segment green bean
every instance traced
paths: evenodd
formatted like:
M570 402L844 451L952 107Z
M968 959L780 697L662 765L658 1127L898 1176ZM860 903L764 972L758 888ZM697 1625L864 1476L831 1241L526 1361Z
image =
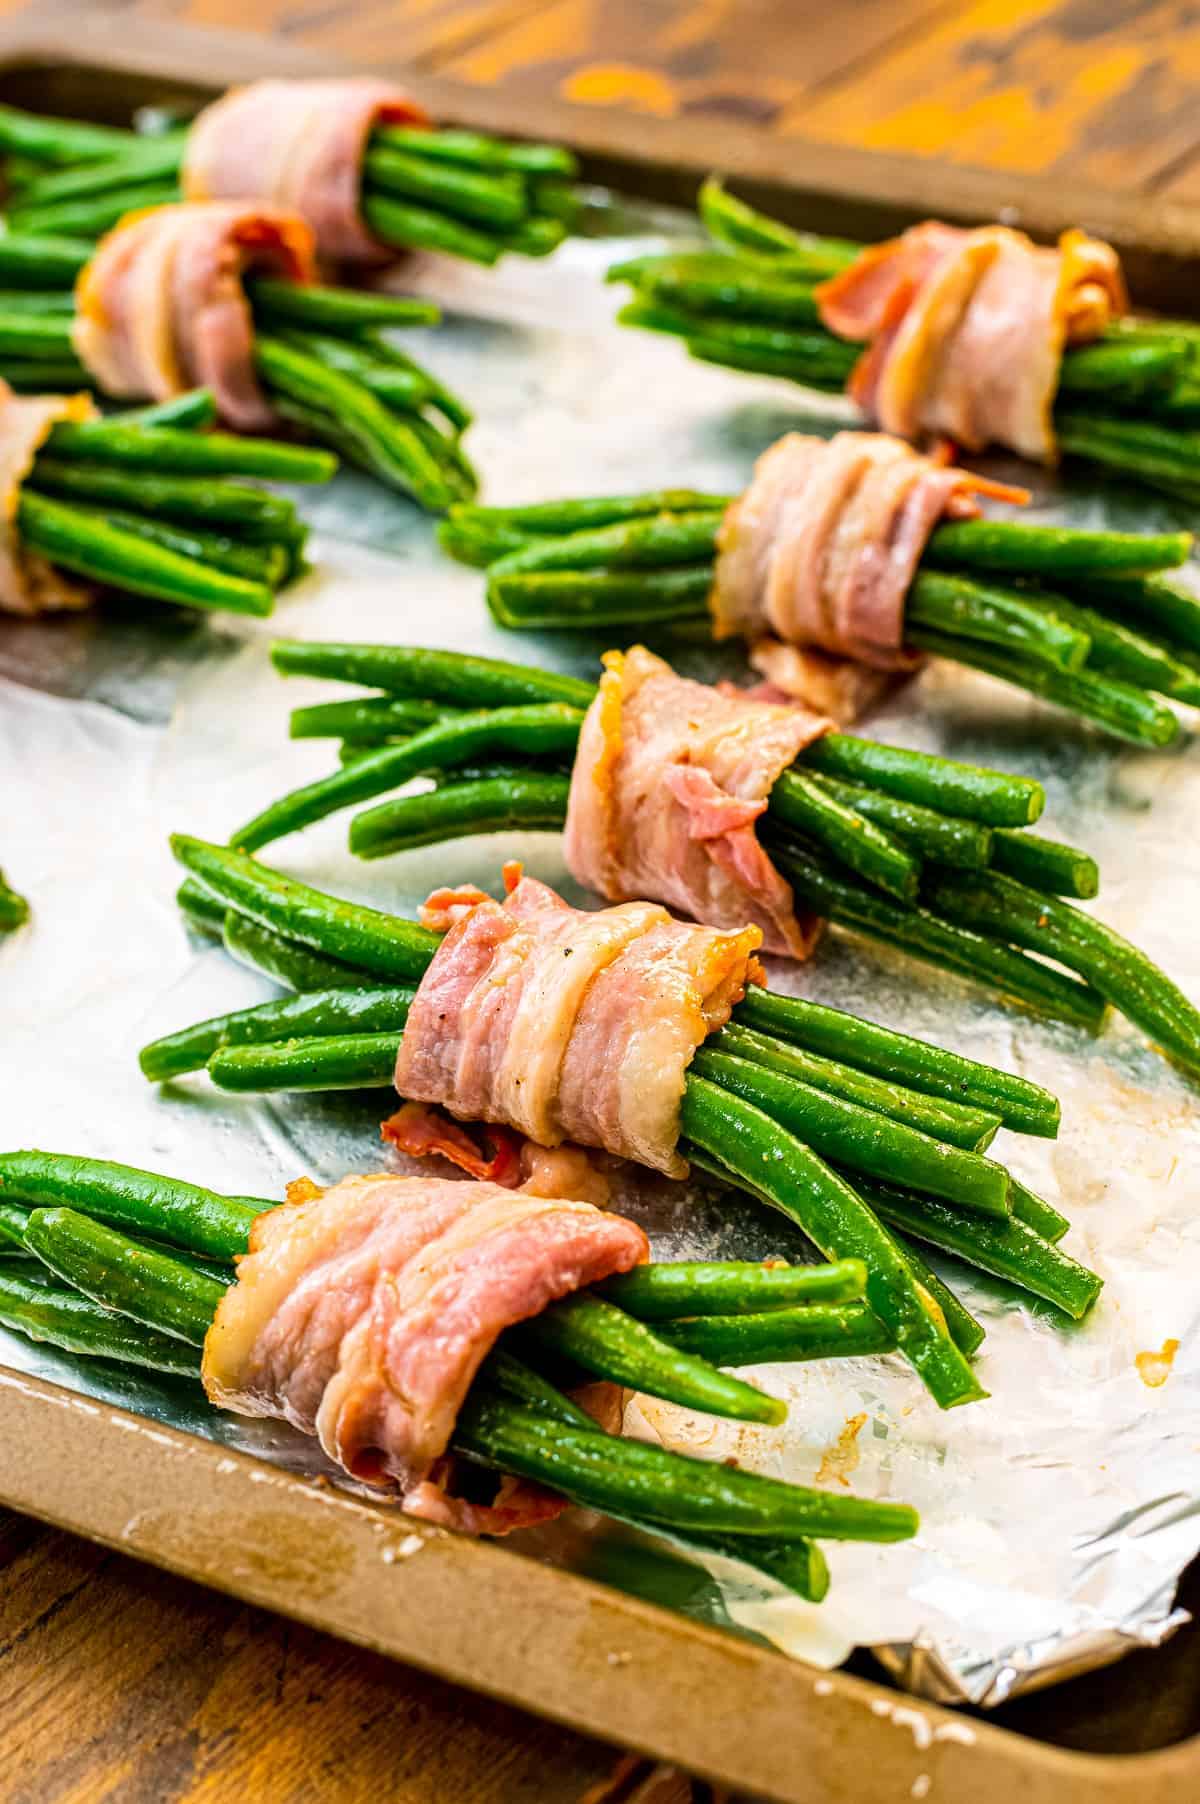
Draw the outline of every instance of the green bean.
M923 858L965 868L985 868L993 858L993 829L889 796L866 786L832 777L814 776L807 779L827 790L834 798L882 828Z
M495 235L450 217L440 210L396 199L385 191L368 183L362 188L361 213L370 232L386 246L436 251L487 266L493 265L502 254L503 246Z
M344 743L374 746L390 738L406 737L419 732L449 717L450 712L434 703L415 699L397 699L383 695L316 705L294 709L289 718L289 733L292 738L340 738Z
M514 1355L506 1332L480 1365L476 1380L482 1388L556 1419L590 1430L596 1426L595 1419L536 1370Z
M417 413L426 405L437 405L437 396L432 382L419 371L393 367L379 359L371 342L353 338L341 338L311 330L300 332L293 329L288 336L288 341L329 367L354 380L391 409L404 413Z
M517 1330L517 1340L567 1360L592 1374L703 1413L778 1426L787 1418L786 1404L661 1340L649 1327L598 1296L575 1294L559 1300Z
M314 410L333 424L336 444L352 443L368 468L406 492L431 511L442 511L453 498L426 448L408 425L361 385L281 337L258 332L255 342L255 363L272 391L279 391L308 415Z
M722 515L712 511L681 514L664 514L544 539L499 560L493 567L494 576L549 571L580 571L594 569L651 568L690 562L711 556Z
M396 371L418 377L429 392L429 403L461 432L472 424L473 414L460 398L447 388L429 371L416 364L410 356L389 340L373 335L369 341L370 354L374 362L384 364Z
M1055 432L1062 450L1118 470L1123 476L1139 478L1153 485L1181 486L1186 492L1200 486L1200 434L1151 422L1099 418L1092 414L1055 409Z
M85 240L45 236L37 237L15 234L10 231L0 235L0 281L16 287L42 289L49 287L69 289L93 255L94 246Z
M905 635L914 645L923 646L925 633L948 634L1004 648L1012 654L1056 670L1077 671L1084 665L1092 646L1089 636L1063 614L1055 614L1051 597L1043 602L1020 592L988 587L967 579L930 572L919 572L910 588L906 605Z
M1087 583L1084 596L1091 607L1123 620L1132 619L1132 624L1142 631L1161 636L1169 645L1181 647L1191 653L1200 653L1200 599L1170 576L1160 574L1144 577L1092 578Z
M136 182L101 194L40 206L21 207L9 213L10 230L22 236L54 236L98 239L114 227L130 212L158 207L180 199L178 186L173 182Z
M6 359L21 359L38 363L68 361L75 357L70 318L14 311L0 315L0 352Z
M984 1327L970 1312L928 1263L915 1243L897 1232L892 1226L891 1237L917 1283L927 1292L941 1311L951 1338L966 1358L971 1359L986 1339Z
M1011 1177L1010 1194L1013 1215L1045 1240L1056 1244L1070 1230L1070 1222L1049 1204L1015 1179Z
M214 425L217 418L217 407L212 391L206 388L195 388L156 403L122 413L119 418L124 425L136 425L149 429L165 428L194 430Z
M743 320L763 320L785 325L819 322L819 312L810 283L781 278L723 253L688 253L637 258L612 266L606 273L606 283L625 282L657 301L687 309L690 313L728 315Z
M457 219L498 230L520 224L526 213L528 201L525 183L512 171L486 175L459 165L416 157L392 148L369 148L364 163L364 182L384 195L428 205Z
M1058 1135L1061 1108L1053 1094L1026 1079L884 1027L838 1009L753 986L735 1012L735 1022L781 1040L794 1042L824 1057L945 1100L999 1116L1004 1125L1017 1132L1052 1138Z
M974 641L924 630L921 636L921 648L993 675L1092 721L1131 743L1161 747L1171 744L1180 734L1179 722L1169 708L1130 685L1083 670L1072 672L1054 669Z
M825 392L841 393L857 361L856 348L813 333L806 345L798 341L787 352L737 343L711 332L697 333L686 338L686 351L694 360L751 373L773 376ZM622 309L618 316L618 323L646 327L645 310L635 304Z
M863 1182L863 1196L883 1219L922 1241L954 1255L992 1275L1006 1279L1058 1307L1074 1319L1083 1319L1103 1288L1103 1281L1014 1216L1005 1221L965 1216L935 1199L912 1195L895 1187Z
M389 800L352 818L349 835L350 850L359 858L372 859L462 836L509 831L559 830L565 820L571 780L564 775L530 773L442 785L434 792Z
M29 158L39 163L59 165L120 155L139 142L130 131L54 117L45 117L9 106L0 106L0 152Z
M985 983L1009 1000L1043 1015L1073 1023L1095 1033L1101 1027L1105 1008L1103 998L1089 986L1037 961L999 939L946 920L926 906L903 906L846 878L797 841L788 840L772 846L774 860L804 902L828 918L980 984Z
M730 195L714 175L704 181L698 196L698 209L703 223L714 238L738 248L785 260L791 270L810 264L814 277L832 276L853 263L861 253L861 245L845 240L819 237L795 231Z
M489 609L498 624L520 631L536 628L581 630L641 623L707 619L712 579L711 564L703 563L639 573L592 571L505 574L490 570L486 597Z
M689 1459L648 1443L625 1440L546 1419L538 1413L487 1395L469 1397L458 1418L452 1442L455 1452L527 1478L544 1482L581 1505L680 1528L789 1540L800 1538L907 1540L918 1529L915 1512L904 1506L796 1486L726 1465Z
M860 1257L868 1271L866 1302L896 1340L941 1408L951 1408L986 1395L947 1331L944 1318L918 1286L897 1247L856 1192L810 1150L759 1109L698 1076L690 1076L681 1104L682 1151L686 1157L693 1144L733 1175L733 1179L798 1223L827 1259Z
M1118 398L1123 404L1144 399L1150 390L1167 389L1190 361L1192 351L1185 340L1163 338L1144 343L1125 343L1105 341L1067 348L1060 363L1057 395L1077 397L1102 396L1101 406Z
M184 880L176 890L175 900L188 926L202 935L220 938L228 910L224 903L220 902L194 880L189 878Z
M869 1075L734 1022L707 1040L709 1048L757 1063L914 1128L930 1137L969 1151L982 1151L991 1144L1001 1124L999 1114L944 1100L937 1100L893 1081Z
M1006 1217L1009 1212L1009 1178L1005 1167L980 1154L940 1141L900 1121L842 1097L820 1091L789 1074L704 1046L699 1049L689 1069L765 1112L826 1160L880 1179L890 1178L983 1215Z
M0 933L10 932L21 926L28 920L30 911L28 901L9 886L2 872L0 872Z
M73 317L75 309L74 295L70 289L63 291L40 292L33 290L12 289L0 292L0 314L11 314L58 317L69 320Z
M948 916L984 933L1002 932L1006 939L1028 947L1075 970L1166 1052L1194 1073L1200 1071L1200 1012L1147 956L1107 926L1057 898L1040 894L999 873L930 872L924 888L933 905Z
M268 542L244 543L234 538L201 528L185 526L111 509L86 511L90 516L102 519L114 528L177 554L274 590L288 581L292 560L290 547Z
M292 483L324 483L336 473L336 459L326 451L259 438L246 438L220 433L205 434L165 429L147 430L142 426L109 419L82 423L60 422L52 427L46 444L51 456L91 458L135 469L150 468L158 471L251 476Z
M31 1150L0 1153L0 1189L5 1199L37 1210L63 1208L94 1217L110 1226L148 1234L157 1239L224 1260L243 1250L254 1219L273 1205L267 1200L225 1196L179 1180L103 1160Z
M418 647L281 640L272 643L271 660L280 674L325 677L364 684L392 694L425 698L441 704L472 709L517 706L527 703L560 702L585 710L595 696L595 685L565 675L518 664Z
M4 381L16 392L24 394L36 394L74 392L96 388L95 381L74 356L70 358L36 361L4 358Z
M256 320L335 333L387 326L404 327L437 325L441 318L441 310L433 301L381 292L369 292L322 284L298 284L259 276L246 283Z
M219 1088L240 1092L292 1092L391 1087L401 1035L394 1031L374 1034L357 1032L335 1036L301 1038L269 1043L218 1047L207 1063L208 1074Z
M1062 843L1031 834L1000 830L993 836L991 866L995 869L1045 893L1090 900L1099 892L1099 872L1095 861L1085 853Z
M672 489L631 494L561 500L509 506L467 506L454 509L449 520L467 523L484 532L508 527L525 535L559 535L583 533L665 514L675 516L723 512L735 497L687 489Z
M274 604L274 592L265 584L244 579L185 556L110 524L103 516L56 502L23 488L18 500L17 519L22 543L65 568L94 581L185 606L224 610L261 617L271 614Z
M23 495L31 489L91 504L109 503L136 512L203 525L234 528L238 537L293 543L298 529L294 505L286 499L246 485L219 482L202 476L160 475L141 470L127 470L100 463L62 460L39 454L33 473L24 486Z
M738 1316L781 1308L793 1313L795 1305L842 1304L859 1300L865 1288L867 1272L861 1260L849 1259L813 1266L773 1264L737 1261L709 1262L689 1261L645 1264L608 1279L597 1287L597 1293L640 1320L658 1323L685 1316Z
M200 1377L200 1358L192 1347L175 1337L145 1328L73 1291L41 1283L0 1268L0 1323L34 1341L48 1343L78 1356L97 1357L186 1377Z
M262 925L346 963L356 963L380 977L402 983L421 978L439 942L439 936L389 914L338 900L274 871L244 853L176 834L170 843L177 859L215 895Z
M233 833L230 843L251 851L353 804L373 798L433 768L444 768L491 752L513 750L525 755L568 756L574 752L582 715L560 702L464 713L435 724L408 739L365 755L354 763L285 795Z
M150 1043L138 1055L143 1076L152 1081L161 1082L204 1068L211 1056L221 1047L260 1044L301 1038L351 1034L402 1033L414 995L412 989L365 987L357 989L341 988L305 993L215 1017Z
M371 146L402 151L434 159L488 169L512 169L532 175L551 175L572 178L578 174L577 160L566 147L508 141L469 131L381 125L372 133Z
M55 1274L93 1300L152 1329L198 1345L202 1343L227 1285L180 1261L136 1243L91 1218L66 1207L39 1208L32 1213L26 1235L27 1245Z
M462 446L457 433L442 429L439 425L419 414L411 414L404 422L435 462L453 501L469 501L477 494L479 485L478 474Z
M1037 819L1045 807L1045 792L1034 780L842 734L827 734L807 748L800 759L805 767L825 775L859 782L893 797L990 826L1025 827Z
M132 141L116 154L88 160L38 177L21 188L20 207L26 208L127 187L141 182L162 181L178 176L186 133L172 132L153 138Z
M662 1337L680 1349L724 1366L784 1363L886 1354L896 1350L896 1336L861 1302L838 1306L817 1304L796 1308L773 1309L759 1314L698 1317L683 1321L663 1321L658 1328Z
M946 522L935 528L922 555L922 565L954 570L989 571L1046 578L1102 577L1172 568L1186 561L1192 545L1192 534L1185 532L1158 534L1125 533L991 520Z
M1056 597L1051 601L1060 616L1088 634L1091 644L1088 660L1088 669L1102 675L1194 705L1200 704L1200 673L1175 657L1167 648L1126 625L1090 608Z
M770 811L778 821L817 840L861 877L892 894L908 900L917 894L920 867L917 859L888 833L820 784L795 769L781 774L770 794Z
M222 936L225 949L235 961L261 972L281 984L304 993L334 988L353 989L362 987L370 975L363 969L323 955L220 904L218 906L222 916Z
M24 1237L29 1218L29 1211L15 1204L0 1200L0 1251L7 1255L14 1253L22 1253L26 1250Z
M525 548L535 541L533 535L501 523L491 524L473 519L474 514L488 511L465 504L455 504L436 527L436 538L441 549L454 560L474 568L485 569L498 559Z

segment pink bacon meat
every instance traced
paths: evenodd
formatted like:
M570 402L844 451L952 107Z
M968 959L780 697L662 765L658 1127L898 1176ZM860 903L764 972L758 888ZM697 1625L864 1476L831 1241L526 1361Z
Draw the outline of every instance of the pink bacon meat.
M866 249L847 270L816 290L822 322L833 334L870 343L851 376L850 392L869 417L889 432L913 439L944 434L972 451L996 443L1044 464L1056 461L1053 409L1064 346L1094 339L1128 305L1118 260L1111 247L1078 231L1064 233L1056 250L1035 245L1025 234L998 225L968 231L929 221L893 240Z
M493 1507L469 1506L446 1493L446 1457L460 1408L486 1355L506 1328L535 1316L554 1301L648 1259L647 1237L634 1223L589 1206L461 1179L357 1175L259 1216L252 1229L249 1252L238 1259L236 1284L223 1296L204 1346L203 1379L210 1402L243 1415L281 1419L318 1438L325 1453L355 1479L399 1489L406 1512L474 1532L501 1533L557 1513L563 1502L536 1487L506 1484Z
M170 205L129 215L103 239L77 281L73 344L81 360L107 394L122 398L164 400L199 385L211 388L222 419L239 431L265 430L278 422L255 374L254 321L243 282L252 270L302 284L315 279L313 234L298 216L270 208L233 202Z
M505 871L512 888L504 904L489 900L474 907L451 927L421 981L399 1050L394 1081L402 1098L442 1105L457 1118L507 1126L546 1147L569 1141L599 1148L674 1176L686 1175L687 1165L678 1153L679 1109L690 1059L708 1034L723 1025L759 969L753 957L762 935L753 925L732 933L678 923L658 904L630 903L596 912L574 910L545 884Z
M750 921L762 931L764 950L804 959L811 952L821 924L812 916L797 917L792 890L758 841L756 828L777 778L833 723L799 705L781 706L679 677L665 661L639 646L605 655L605 673L582 728L572 776L564 845L571 875L612 902L647 895L709 926L730 929Z
M88 605L94 597L93 586L58 570L50 561L22 546L17 521L21 486L31 470L38 451L46 441L54 425L60 421L81 422L97 416L91 396L19 396L0 379L0 610L27 617L50 611L77 610Z
M371 131L378 125L429 124L427 113L394 83L367 77L302 80L267 79L233 89L201 112L189 131L181 181L187 200L259 199L296 212L313 228L320 257L333 262L380 262L396 254L373 237L364 224L360 210L364 160Z

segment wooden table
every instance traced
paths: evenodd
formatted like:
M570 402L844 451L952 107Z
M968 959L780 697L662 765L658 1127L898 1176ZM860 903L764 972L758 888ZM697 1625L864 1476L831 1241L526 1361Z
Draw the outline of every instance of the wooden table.
M672 125L675 144L748 143L757 168L785 180L792 146L818 144L858 169L857 152L935 160L943 182L954 168L1035 179L1169 205L1200 202L1200 11L1192 5L1065 0L864 0L834 8L808 0L95 0L110 36L135 42L140 18L275 34L283 57L293 47L477 86L484 111L520 107L528 131L580 117L616 124L628 145L639 122ZM576 1804L598 1784L614 1804L686 1804L712 1795L677 1776L636 1772L607 1790L618 1752L23 1519L0 1513L0 1795L9 1804L118 1799L124 1804L217 1804L238 1796L280 1804L319 1799L351 1804ZM1095 1740L1092 1728L1073 1737L1071 1720L1095 1724L1094 1684L1088 1680L1020 1708L1013 1719L1038 1732L1054 1713L1068 1743ZM1194 1635L1163 1657L1200 1676ZM1140 1717L1150 1724L1156 1687L1141 1691Z

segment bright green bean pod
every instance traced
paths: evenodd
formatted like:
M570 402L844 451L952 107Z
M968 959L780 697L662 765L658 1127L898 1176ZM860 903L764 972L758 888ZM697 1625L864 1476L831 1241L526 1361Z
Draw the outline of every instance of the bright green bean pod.
M345 743L373 746L391 738L406 737L420 732L446 718L450 712L426 701L380 696L307 706L293 710L289 718L289 733L292 738L339 738Z
M93 1219L68 1208L42 1208L32 1212L26 1234L27 1246L58 1276L91 1299L150 1328L200 1346L228 1285L166 1254L142 1246Z
M724 1366L803 1362L834 1358L876 1356L896 1351L896 1336L861 1302L838 1306L821 1304L772 1310L760 1314L697 1317L681 1321L663 1321L659 1326L660 1336L682 1350Z
M910 588L906 604L905 635L914 645L922 645L924 632L958 636L990 646L995 645L1016 656L1056 670L1078 671L1087 660L1092 642L1086 633L1068 619L1052 611L1053 601L1015 590L1005 590L956 575L919 571Z
M215 1017L148 1044L138 1055L142 1074L151 1081L161 1082L204 1068L218 1048L339 1035L387 1033L401 1035L415 993L411 989L364 987L360 989L339 988L305 993Z
M891 835L815 781L796 769L782 773L770 794L770 811L781 823L814 838L864 879L905 900L917 894L920 868L918 860Z
M218 1088L241 1092L292 1092L391 1087L401 1035L399 1031L383 1033L354 1033L336 1036L299 1038L275 1043L223 1046L214 1051L206 1068Z
M336 473L336 459L327 451L260 438L246 438L223 433L200 433L162 428L148 429L118 419L81 422L60 422L52 426L46 446L52 456L109 461L128 468L225 476L242 475L293 483L325 483Z
M436 325L442 316L439 307L428 300L379 292L369 292L324 284L300 284L258 276L246 283L256 320L334 333L359 331L386 326L407 327Z
M435 791L388 801L352 817L349 835L350 851L363 859L375 859L420 846L472 835L512 831L560 830L565 822L570 784L566 775L516 772L474 781L440 783Z
M0 1267L0 1324L36 1342L50 1344L78 1356L97 1357L178 1376L199 1378L201 1358L194 1348L174 1336L148 1329L74 1291L31 1280Z
M924 859L965 868L984 868L993 860L993 829L884 794L862 784L847 782L839 778L813 775L808 780L819 784L843 804L875 823Z
M1089 855L1071 846L1035 835L1001 830L993 837L991 867L1045 893L1081 899L1092 899L1099 890L1099 872L1096 863Z
M362 968L322 954L218 903L221 914L221 935L226 951L235 961L258 971L287 987L303 992L340 988L357 989L368 982L371 974Z
M22 1253L26 1250L24 1238L29 1218L29 1211L14 1203L0 1200L0 1251L6 1255L14 1253Z
M805 1306L844 1304L861 1299L866 1283L866 1266L858 1259L846 1259L822 1265L806 1266L733 1261L689 1261L646 1264L603 1281L596 1292L638 1319L658 1323L680 1317L740 1315Z
M326 643L283 639L274 641L270 652L274 666L282 675L302 675L362 683L391 694L418 697L469 710L557 702L585 710L595 695L595 685L561 674L497 660L418 647Z
M1039 818L1045 806L1045 791L1035 780L843 734L827 734L805 749L800 761L806 768L866 785L894 797L989 826L1025 827Z
M296 509L289 500L246 485L221 482L204 477L133 471L100 463L58 459L43 454L38 456L33 474L21 490L23 499L32 489L91 504L107 503L139 513L158 514L190 523L233 529L238 536L291 543L297 527Z
M715 537L723 516L715 511L683 514L665 514L543 538L498 560L492 568L497 576L555 571L574 572L592 569L651 568L699 561L713 556Z
M268 1200L224 1196L190 1183L108 1161L33 1150L0 1153L0 1194L6 1200L34 1209L63 1208L85 1214L114 1227L148 1235L218 1259L227 1259L244 1249L254 1219L273 1204Z
M949 570L987 571L1047 579L1110 577L1174 568L1188 559L1193 535L1185 532L1161 534L1124 533L990 520L945 522L934 529L922 557L922 564Z

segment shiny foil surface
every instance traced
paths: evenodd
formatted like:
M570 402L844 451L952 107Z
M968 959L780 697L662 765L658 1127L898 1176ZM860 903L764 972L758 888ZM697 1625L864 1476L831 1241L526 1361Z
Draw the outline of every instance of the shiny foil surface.
M1076 1328L962 1268L941 1267L989 1330L978 1366L991 1401L942 1415L898 1358L763 1369L758 1378L792 1405L785 1429L752 1431L645 1400L630 1406L630 1430L775 1474L916 1504L923 1528L913 1543L883 1549L831 1544L832 1592L819 1608L773 1592L730 1565L707 1572L578 1513L537 1538L512 1543L514 1557L548 1558L827 1664L868 1644L902 1685L926 1697L988 1705L1169 1635L1177 1578L1200 1546L1200 1230L1196 1176L1200 1095L1120 1020L1098 1038L1034 1021L900 955L832 932L808 968L774 967L772 982L1026 1074L1062 1097L1063 1130L1055 1143L1000 1135L994 1152L1074 1222L1065 1246L1106 1279L1093 1317ZM591 677L604 642L585 635L518 639L489 622L480 575L440 556L429 519L355 474L299 499L316 528L311 573L264 624L115 600L83 619L0 623L0 865L33 906L32 924L0 943L0 1144L83 1152L275 1199L301 1173L323 1182L388 1163L377 1132L390 1092L248 1098L219 1095L203 1076L156 1090L139 1076L136 1049L157 1034L273 995L272 986L187 936L171 900L180 875L166 846L173 829L220 840L275 795L334 767L333 743L288 741L289 710L341 694L340 686L278 678L267 661L271 636L424 643L529 660ZM545 264L512 261L490 275L420 261L411 276L451 309L444 328L403 342L468 399L478 417L467 443L497 503L681 484L734 492L765 445L787 428L833 430L839 406L788 386L690 363L677 342L614 328L619 292L600 283L605 266L683 229L670 215L614 216L607 239L573 242ZM1163 754L1128 749L992 681L937 662L869 721L873 736L1041 777L1050 799L1039 829L1092 851L1104 877L1095 913L1149 951L1193 997L1200 995L1200 756L1190 740ZM265 861L336 892L409 913L434 885L474 880L496 889L505 857L573 893L553 835L451 843L367 866L348 856L345 814L265 850ZM215 1417L192 1388L77 1361L0 1332L0 1360L305 1471L321 1464L291 1431ZM628 1174L618 1201L650 1229L658 1257L804 1255L799 1232L757 1206ZM1195 524L1185 508L1078 470L1061 480L1034 471L1035 518L1146 529ZM661 647L689 674L744 676L738 653L680 641Z

